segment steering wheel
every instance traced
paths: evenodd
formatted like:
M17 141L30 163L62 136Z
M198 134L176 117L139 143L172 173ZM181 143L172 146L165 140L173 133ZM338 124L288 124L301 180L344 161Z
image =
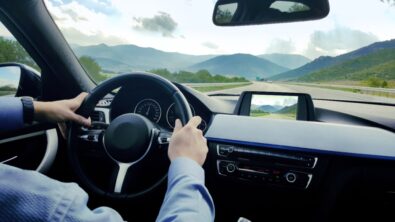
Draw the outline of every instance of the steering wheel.
M142 115L134 113L126 113L115 118L109 124L92 122L92 126L87 129L75 123L71 123L69 130L68 141L68 152L72 168L84 187L98 195L114 198L131 199L151 191L167 178L167 170L169 162L166 149L164 148L169 142L172 133L160 127ZM151 81L163 90L159 92L167 92L172 99L179 114L180 120L185 125L193 115L186 99L180 90L172 83L166 79L155 74L143 73L131 73L117 76L103 82L91 91L81 106L76 112L85 117L90 116L93 112L97 103L106 95L110 93L114 90L137 81ZM105 180L110 182L104 186L99 186L96 177L102 177L101 172L87 173L92 171L87 170L83 163L96 161L85 153L89 152L86 147L94 147L95 151L101 153L105 157L94 163L102 165L107 164L105 168L113 169L112 176ZM131 90L130 95L134 94Z

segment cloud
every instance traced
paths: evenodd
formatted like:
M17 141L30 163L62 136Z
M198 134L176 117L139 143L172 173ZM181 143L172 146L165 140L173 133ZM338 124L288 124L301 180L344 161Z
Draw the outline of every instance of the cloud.
M203 42L202 45L210 49L218 49L219 48L218 45L215 44L211 42L206 41L208 42Z
M84 15L80 15L78 12L71 8L65 8L67 9L62 9L63 13L70 16L70 18L76 22L82 21L86 21L88 20Z
M116 8L115 8L110 0L78 0L78 4L79 4L95 12L106 14L110 15L118 12ZM71 4L71 3L76 2L73 0L47 0L45 1L49 2L55 6L59 6Z
M74 28L64 28L63 27L62 32L69 43L77 44L78 45L91 45L100 44L104 43L109 45L128 44L127 40L125 40L116 36L108 35L104 34L104 33L99 31L95 33L89 34L85 34Z
M362 47L370 44L379 40L374 34L352 29L345 27L336 27L336 28L326 32L320 31L316 31L311 34L309 42L305 53L307 57L314 58L321 55L328 55L333 56L348 52Z
M134 17L134 20L137 24L132 27L136 30L140 30L160 33L165 37L170 37L174 36L172 35L176 29L178 25L168 13L164 12L158 12L158 14L150 18L138 17Z
M4 25L0 22L0 36L7 37L13 37L13 36Z
M270 44L266 49L266 53L279 53L290 54L295 52L295 43L290 39L286 40L277 38L277 39L272 40Z

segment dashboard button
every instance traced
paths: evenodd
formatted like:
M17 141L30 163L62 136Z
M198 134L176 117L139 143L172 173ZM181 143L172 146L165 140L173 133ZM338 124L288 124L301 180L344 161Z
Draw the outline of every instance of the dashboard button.
M232 173L235 172L236 168L236 167L233 163L229 163L226 167L226 169L228 173Z
M297 177L295 173L289 172L285 174L285 178L288 183L295 183L295 182L297 179Z

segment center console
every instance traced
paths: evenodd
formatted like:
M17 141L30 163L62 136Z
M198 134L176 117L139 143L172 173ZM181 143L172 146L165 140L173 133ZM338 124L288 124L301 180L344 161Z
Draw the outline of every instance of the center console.
M267 148L220 143L211 143L212 150L216 151L215 155L216 161L217 174L221 177L237 180L246 180L251 182L273 186L302 189L308 189L313 178L314 174L313 173L318 161L318 157L309 155L280 151Z

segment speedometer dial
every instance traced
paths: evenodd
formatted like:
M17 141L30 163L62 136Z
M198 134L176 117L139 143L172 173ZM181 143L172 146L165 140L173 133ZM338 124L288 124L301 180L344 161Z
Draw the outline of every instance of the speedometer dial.
M150 120L154 122L158 123L160 119L162 113L161 108L158 102L152 99L143 99L145 100L141 100L136 106L134 112L135 113L142 115L146 117Z
M174 128L175 124L175 120L180 117L176 114L174 103L172 103L169 107L166 114L166 118L167 122L170 127L170 128ZM195 116L195 111L192 105L190 105L191 110L192 112L192 116Z

